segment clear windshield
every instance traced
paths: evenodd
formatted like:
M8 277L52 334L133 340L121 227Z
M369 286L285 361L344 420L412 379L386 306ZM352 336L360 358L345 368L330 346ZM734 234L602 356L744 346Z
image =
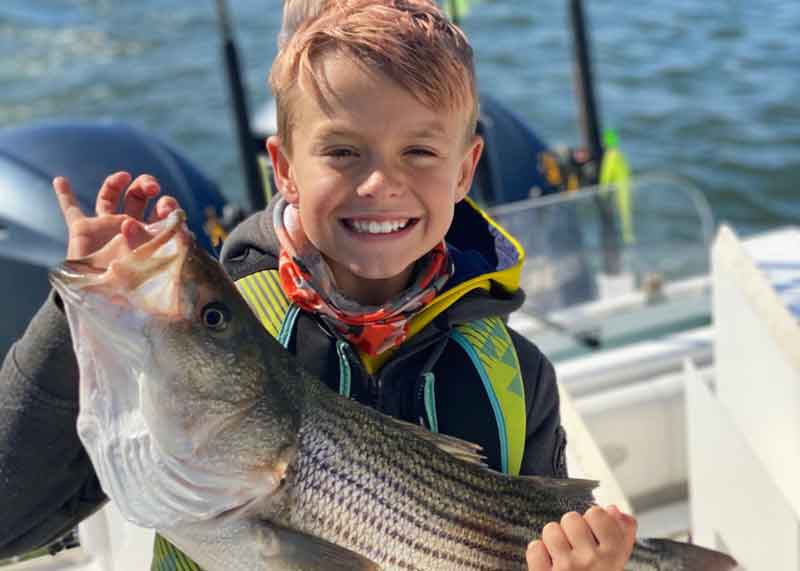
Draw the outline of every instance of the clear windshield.
M521 242L528 255L522 274L522 285L528 297L522 313L577 331L596 326L613 312L618 316L625 306L629 312L674 299L675 284L707 283L709 247L715 225L709 206L700 192L682 179L666 177L639 178L626 193L612 187L587 189L503 205L491 211L493 218Z

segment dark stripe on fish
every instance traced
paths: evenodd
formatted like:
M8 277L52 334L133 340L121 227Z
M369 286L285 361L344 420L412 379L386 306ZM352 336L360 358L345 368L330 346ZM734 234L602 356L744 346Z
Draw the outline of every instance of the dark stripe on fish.
M533 500L542 505L545 510L548 502L541 501L546 497L563 509L541 514L558 518L567 510L590 506L589 497L582 507L574 498L571 502L562 497L556 490L532 490L531 485L524 482L504 482L504 486L493 486L493 480L462 466L454 466L452 458L445 453L435 454L421 441L409 438L403 441L405 456L380 456L389 466L403 472L408 470L408 452L415 452L424 468L439 479L458 480L461 485L454 488L449 499L456 503L468 501L473 509L493 516L501 522L523 527L530 527L529 510L517 507ZM348 413L340 407L330 406L336 403L326 403L325 412L337 418L327 419L328 428L339 428L341 435L320 430L320 426L314 427L334 443L345 442L344 446L336 446L337 450L354 459L359 450L352 443L354 436L349 427L360 426L365 420L362 415ZM358 435L361 446L369 449L370 453L359 456L374 458L386 445L388 437L394 437L395 433L366 432ZM500 512L492 509L494 504L488 500L499 495L508 496L513 494L513 500L504 502L507 511ZM429 491L438 491L428 480L423 480ZM486 498L485 503L475 505L475 499Z
M395 533L392 538L415 550L431 558L456 565L460 568L467 568L479 571L508 571L508 561L512 561L520 565L525 562L525 557L515 557L506 553L497 556L503 561L500 567L493 565L486 565L465 559L453 553L446 553L429 548L423 543ZM339 538L352 543L356 549L379 564L387 564L405 569L416 571L428 571L423 568L416 566L412 563L398 558L395 554L378 549L374 542L369 542L368 537L363 541L358 541L355 536L356 531L339 525L334 531L339 533ZM306 516L312 517L318 525L330 530L332 523L319 514L307 512ZM362 515L365 511L348 506L349 511L357 515ZM372 529L378 532L384 531L380 525Z
M529 529L532 523L529 516L530 512L526 512L516 507L531 501L535 495L525 492L523 486L506 487L499 489L495 487L485 487L473 484L481 481L475 478L464 479L464 476L472 476L466 469L452 470L440 469L433 461L429 449L417 450L420 454L420 461L425 471L410 475L408 462L403 463L401 458L381 455L380 459L387 464L388 468L407 474L420 486L415 495L424 496L426 491L437 495L442 488L435 486L436 482L457 480L460 485L450 488L447 500L465 511L472 511L492 518L499 524L505 527L518 527ZM366 455L357 454L353 446L339 446L338 451L345 454L347 463L368 473L374 473L375 456L380 450L374 450L368 464ZM319 426L314 429L332 442L351 440L353 437L344 431L342 435L334 434ZM555 511L551 514L546 513L544 505L540 514L543 517L552 516L546 521L559 520L564 511ZM502 495L504 499L502 509L498 509L492 499ZM374 476L386 481L382 474L375 473ZM310 446L318 451L319 447ZM426 477L429 473L432 477Z
M477 524L457 513L449 513L422 499L418 499L412 496L408 488L402 486L400 482L379 476L380 482L389 488L394 496L402 496L417 503L423 510L446 521L500 543L507 544L515 550L524 550L530 538L505 534L494 527ZM395 516L415 527L446 541L475 550L495 558L508 561L523 562L525 557L503 550L497 549L455 536L444 529L438 529L406 512L394 511ZM377 493L354 476L338 471L323 459L310 454L304 458L313 468L332 476L331 480L339 481L346 486L351 486L370 498L375 503L390 511L393 509L393 502ZM344 497L333 489L327 490L317 488L313 491L318 495L324 496L337 505L361 516L369 516L369 511L360 509L351 503L351 499ZM435 553L423 545L420 550L438 559L447 559L448 554ZM367 468L364 464L355 460L353 468L356 473ZM460 565L481 569L485 568L457 558ZM409 545L410 541L406 538L394 536ZM304 471L309 468L297 467Z

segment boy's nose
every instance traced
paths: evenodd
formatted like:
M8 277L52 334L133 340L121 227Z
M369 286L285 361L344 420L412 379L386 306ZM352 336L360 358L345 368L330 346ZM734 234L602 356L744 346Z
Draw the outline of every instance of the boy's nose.
M394 197L403 194L403 186L400 181L390 175L386 169L373 169L357 188L358 195L362 197Z

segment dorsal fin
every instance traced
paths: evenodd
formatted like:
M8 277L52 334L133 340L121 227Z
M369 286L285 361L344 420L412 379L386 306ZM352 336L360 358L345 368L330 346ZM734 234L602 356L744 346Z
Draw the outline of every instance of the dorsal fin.
M413 433L418 437L431 443L443 451L453 456L462 460L488 469L488 465L485 463L486 457L482 453L483 450L481 446L452 436L432 432L421 426L391 417L387 417L388 419L402 427L405 430Z
M541 489L549 489L568 492L572 490L590 493L598 486L599 482L595 480L572 478L556 478L528 475L518 477Z
M555 478L528 475L517 477L525 486L532 495L538 496L544 493L557 495L573 510L584 511L596 503L593 493L599 482L594 480L571 478Z

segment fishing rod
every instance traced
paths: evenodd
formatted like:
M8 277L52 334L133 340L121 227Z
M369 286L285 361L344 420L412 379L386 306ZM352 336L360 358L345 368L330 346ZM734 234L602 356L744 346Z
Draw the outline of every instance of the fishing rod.
M458 6L458 0L447 0L448 10L450 14L451 21L457 26L461 25L460 24L460 16Z
M569 15L574 42L576 94L578 99L579 114L584 146L589 154L589 158L584 175L589 186L595 186L599 181L599 175L604 153L598 109L595 93L585 12L582 0L569 0ZM601 234L604 272L610 275L618 275L621 271L620 248L617 227L612 206L604 197L598 196L596 200L600 214L602 230Z
M263 209L266 205L266 200L256 154L253 135L250 126L248 108L241 75L237 50L225 0L216 0L216 9L223 54L231 100L233 105L234 121L240 157L247 193L251 207L254 211Z
M588 185L595 185L598 181L599 166L603 156L603 149L600 124L595 93L588 35L586 28L586 19L582 0L570 0L570 21L573 32L576 70L576 91L579 102L580 122L585 146L589 153L594 168L589 173Z

